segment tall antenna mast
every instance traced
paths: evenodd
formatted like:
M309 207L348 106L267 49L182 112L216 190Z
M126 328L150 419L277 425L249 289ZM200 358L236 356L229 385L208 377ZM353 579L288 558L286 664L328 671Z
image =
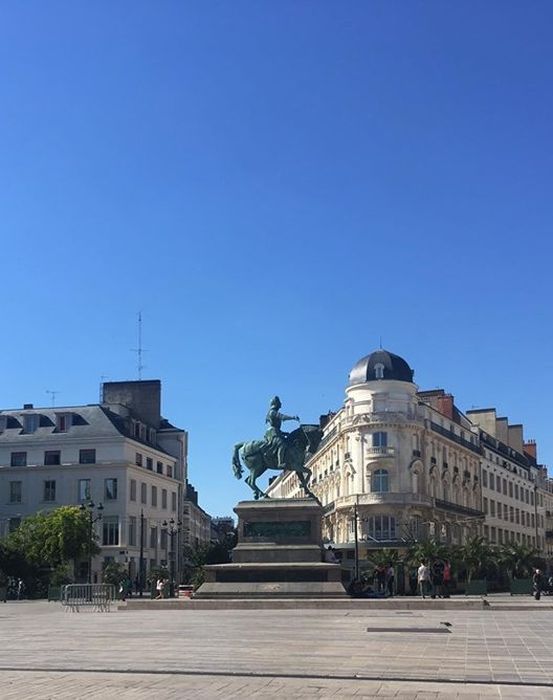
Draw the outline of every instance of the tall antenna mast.
M137 361L138 379L141 380L142 378L142 371L144 367L142 360L144 350L142 346L142 316L141 312L138 312L138 347L131 351L137 353Z
M55 407L55 398L58 393L62 393L58 390L46 390L46 393L50 395L51 397L52 407Z

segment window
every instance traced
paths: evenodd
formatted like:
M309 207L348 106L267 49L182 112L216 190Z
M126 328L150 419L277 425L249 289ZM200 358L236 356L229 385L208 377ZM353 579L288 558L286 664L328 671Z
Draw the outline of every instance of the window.
M172 492L171 497L172 495L172 511L176 511L177 509L177 496L176 492Z
M87 501L91 500L91 479L80 479L78 483L79 494L78 495L79 501Z
M371 491L376 493L389 492L389 475L387 470L379 469L374 472L372 476L371 483Z
M137 452L135 456L135 461L136 465L141 466L143 466L143 458L142 454Z
M511 523L515 522L514 521L514 508L515 507L511 506L509 508L509 518Z
M130 516L128 526L128 546L136 546L136 536L137 530L136 528L137 520L135 516Z
M167 476L172 478L173 476L173 469L171 465L167 465Z
M96 464L96 449L81 449L79 452L79 464Z
M506 495L507 495L507 481L505 478L502 480L503 484L503 494Z
M163 463L158 461L156 465L157 473L159 474L163 474Z
M385 367L382 363L378 363L374 365L375 378L378 379L384 379L384 371Z
M490 515L493 517L495 517L495 501L490 499L489 503L490 509Z
M67 414L56 414L56 432L66 432L70 424L70 416Z
M485 487L489 486L488 485L488 472L485 470L483 470L482 473L482 485Z
M497 504L497 516L500 520L502 517L502 503L498 501Z
M166 529L162 528L161 531L161 540L160 545L161 549L167 550L168 546L168 534Z
M379 541L394 540L396 539L396 522L395 517L386 515L378 515L369 517L368 522L367 536L372 539Z
M151 549L157 549L158 533L157 526L154 527L150 527L150 545L149 545Z
M102 544L105 546L119 545L119 520L118 516L105 516L103 519L103 533Z
M167 509L167 491L166 489L162 489L162 507L163 509Z
M141 501L142 505L147 503L147 486L145 483L141 483Z
M18 466L26 466L27 462L27 452L11 452L11 467Z
M45 480L44 483L44 487L43 500L46 502L52 502L56 500L56 480Z
M24 430L25 433L34 433L39 426L39 414L26 414L23 416Z
M117 500L117 478L109 478L104 480L105 490L105 500Z
M130 501L136 501L136 480L132 479L130 481Z
M21 518L19 517L12 517L14 518L9 518L8 525L8 529L9 533L11 533L15 531L20 526L21 522Z
M387 447L387 432L375 432L372 436L372 443L373 447Z
M149 457L147 457L146 460L146 466L148 470L152 471L153 469L153 459Z
M61 465L61 455L60 451L45 451L44 456L44 465Z
M494 474L490 472L489 477L489 486L490 490L494 490L495 488L495 476Z
M518 501L519 499L519 488L518 484L515 484L515 497Z
M511 481L509 481L509 497L512 498L513 498L513 482Z
M488 506L488 500L485 496L483 499L483 503L484 513L487 514L488 514L489 511Z
M157 487L152 485L151 490L151 505L155 507L157 507Z
M9 503L22 503L22 481L10 481L10 496Z

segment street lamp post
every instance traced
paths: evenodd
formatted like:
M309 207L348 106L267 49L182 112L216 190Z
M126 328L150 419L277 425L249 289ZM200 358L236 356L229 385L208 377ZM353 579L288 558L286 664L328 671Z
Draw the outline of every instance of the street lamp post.
M92 554L93 532L93 528L94 524L102 519L103 511L103 506L101 503L97 505L91 501L86 504L81 504L80 510L88 515L88 523L89 527L88 540L88 583L92 584ZM96 516L93 512L96 511Z
M171 518L168 524L166 520L162 524L163 527L169 535L170 539L170 566L171 588L174 595L176 579L178 576L176 578L176 555L174 545L174 536L180 532L183 523L180 520L175 522L174 518Z

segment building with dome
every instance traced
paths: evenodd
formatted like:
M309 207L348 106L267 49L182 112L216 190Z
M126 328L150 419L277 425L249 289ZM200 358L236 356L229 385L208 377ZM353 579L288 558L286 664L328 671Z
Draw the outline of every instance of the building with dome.
M462 413L455 405L453 396L442 390L420 391L414 381L414 372L405 359L386 350L380 349L360 359L350 371L343 408L320 419L324 434L320 448L307 465L312 471L312 489L325 508L323 537L337 548L344 550L344 560L365 559L367 550L384 547L404 548L419 539L434 538L453 544L462 544L470 534L483 534L492 542L519 541L545 549L545 531L538 490L547 479L545 470L538 465L535 442L523 442L522 425L509 425L507 418L497 418L494 408ZM284 473L270 483L268 494L273 497L298 497L304 495L294 473Z

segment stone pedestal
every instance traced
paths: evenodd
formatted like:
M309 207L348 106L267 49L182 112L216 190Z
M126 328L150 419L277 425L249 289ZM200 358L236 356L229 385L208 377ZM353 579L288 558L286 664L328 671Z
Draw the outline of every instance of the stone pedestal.
M206 580L194 596L200 598L221 598L306 597L313 598L344 597L345 592L341 582L341 567L337 564L324 563L321 541L321 529L322 509L313 499L270 499L261 501L245 501L238 503L234 510L238 517L238 543L233 552L233 563L205 566Z

